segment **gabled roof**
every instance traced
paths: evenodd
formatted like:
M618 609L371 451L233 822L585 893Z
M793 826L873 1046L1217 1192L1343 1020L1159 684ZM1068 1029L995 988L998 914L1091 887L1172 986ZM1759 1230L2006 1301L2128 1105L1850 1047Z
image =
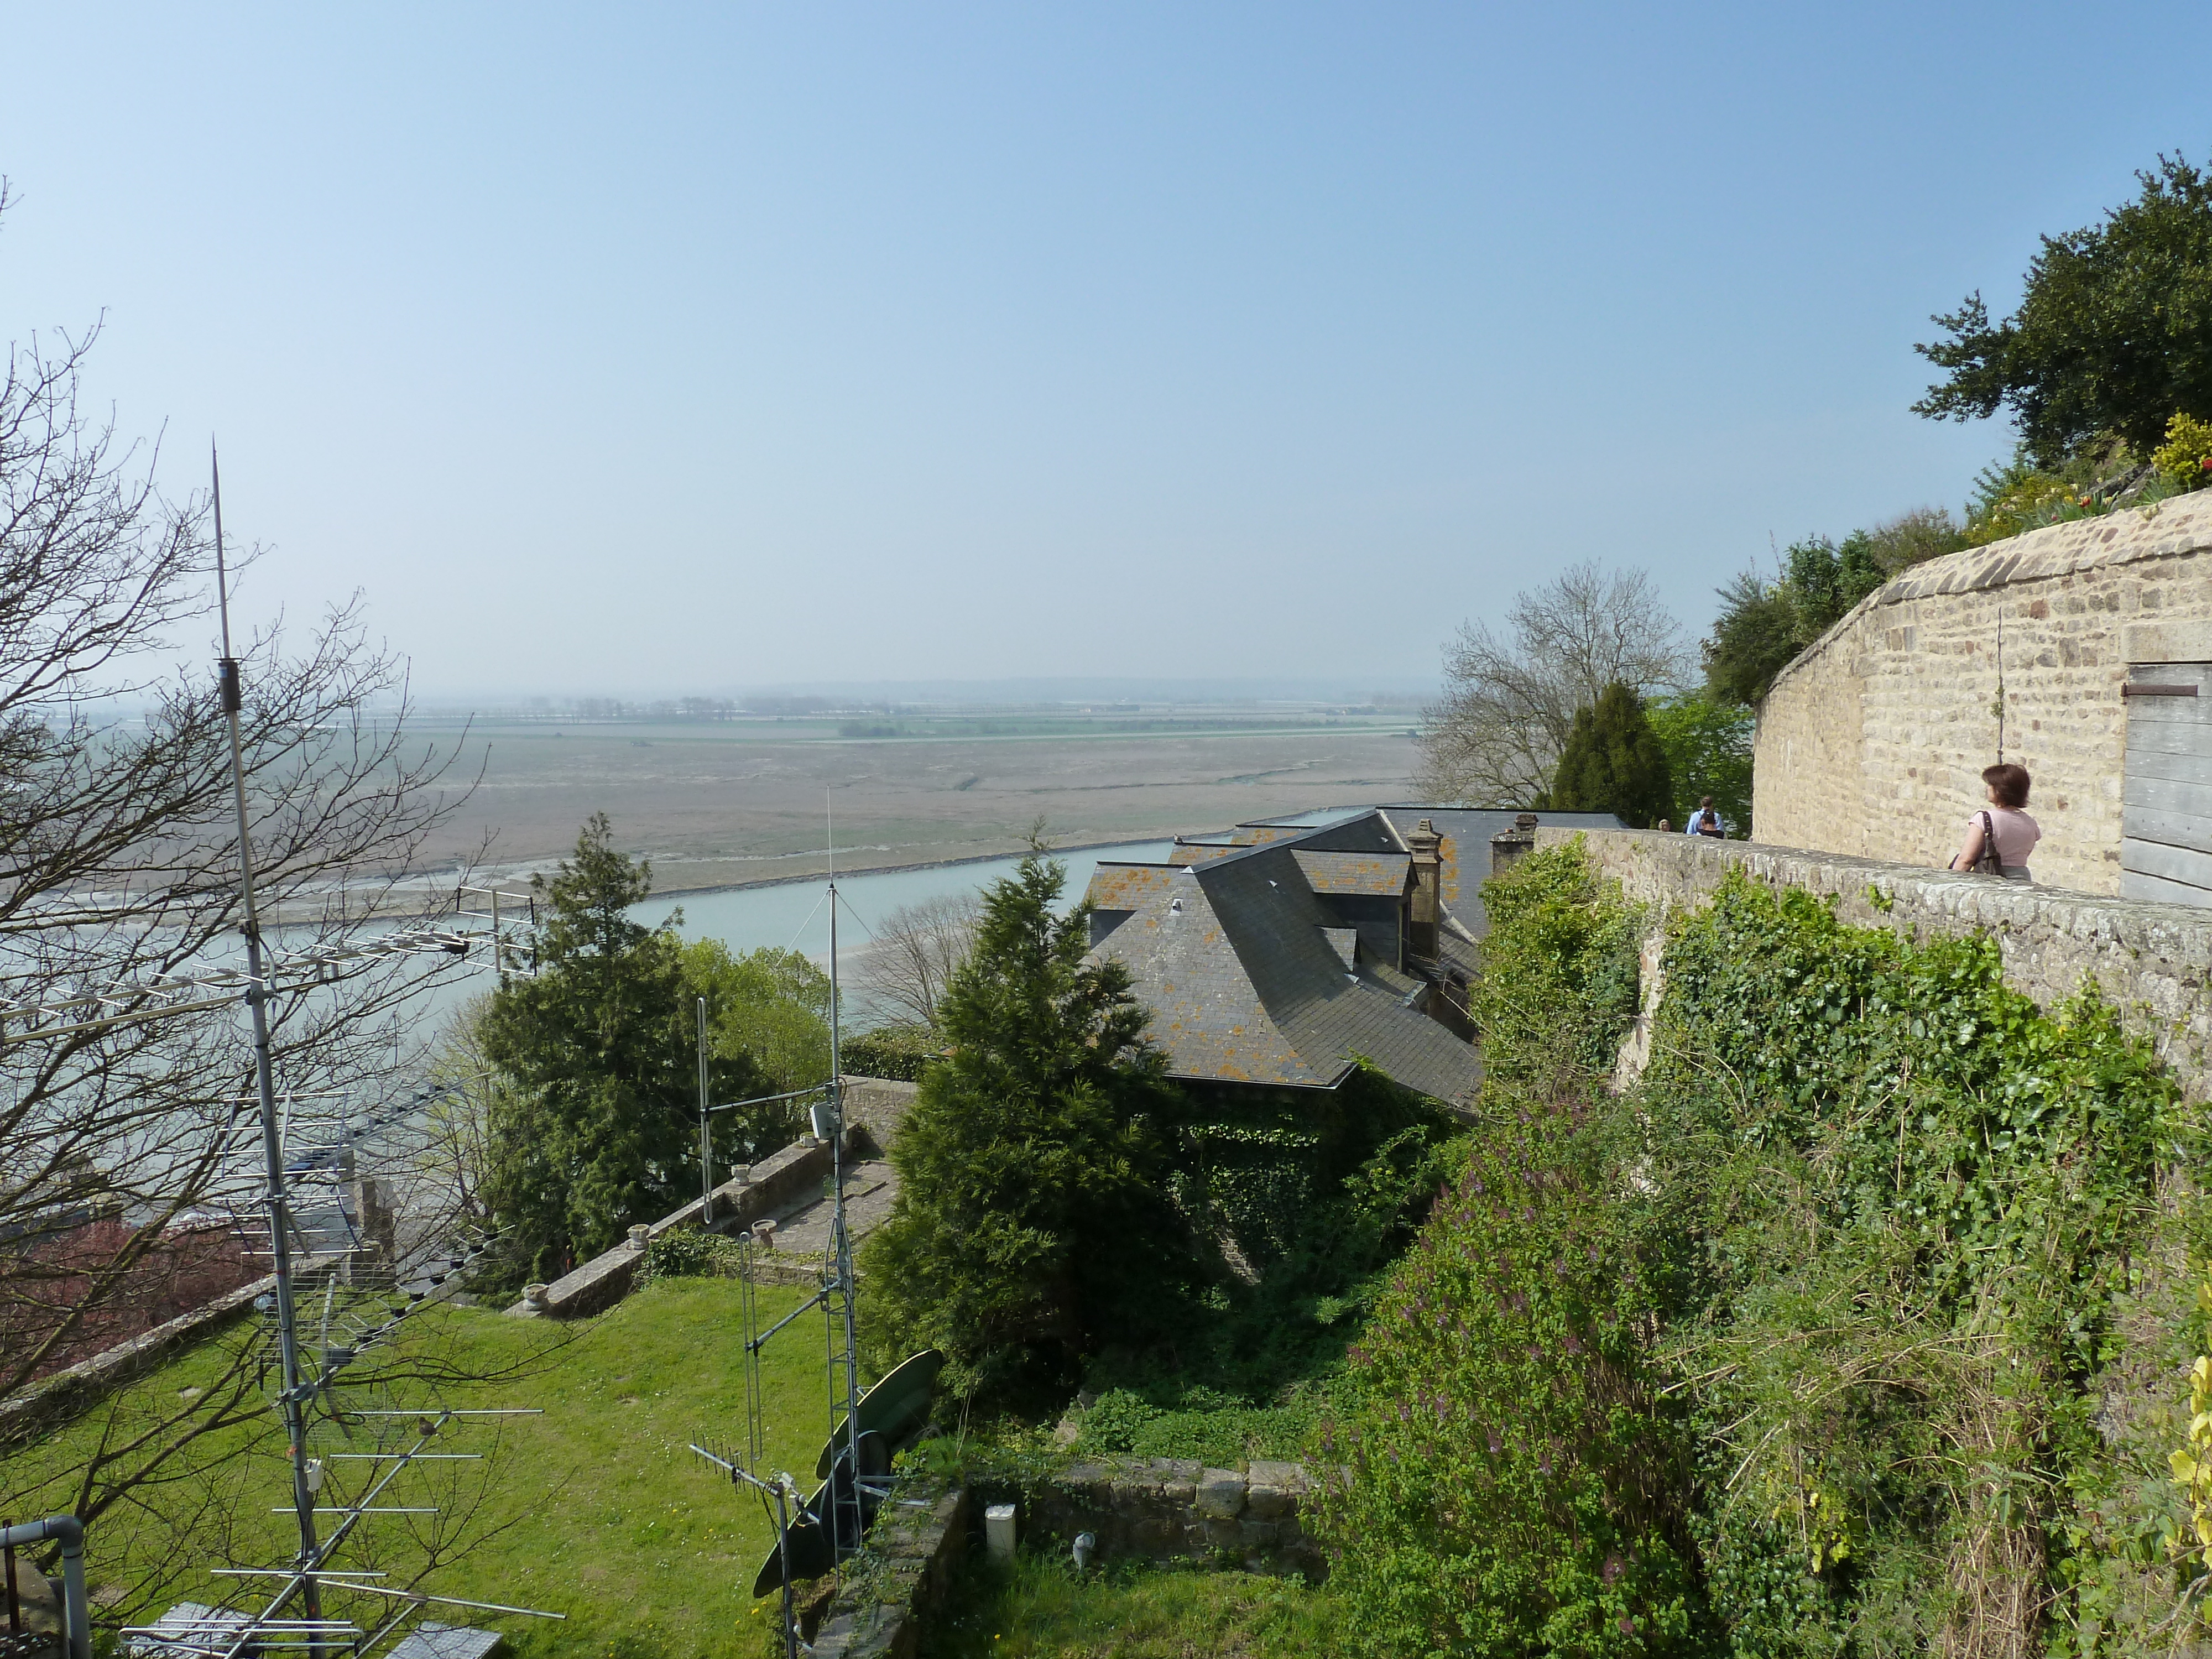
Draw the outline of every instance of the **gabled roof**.
M1168 1054L1173 1076L1276 1086L1334 1088L1364 1058L1402 1085L1451 1106L1471 1105L1482 1077L1478 1052L1421 1010L1431 988L1373 947L1362 951L1363 928L1346 925L1345 905L1403 896L1411 873L1407 836L1424 817L1441 834L1443 919L1437 940L1442 969L1467 977L1477 967L1474 939L1485 929L1478 889L1489 867L1491 836L1513 826L1516 813L1415 805L1338 809L1236 826L1225 835L1180 838L1166 865L1102 865L1087 896L1097 908L1127 917L1097 947L1124 963L1154 1018L1148 1035ZM1544 814L1543 823L1577 828L1619 828L1610 814Z
M1228 836L1183 839L1166 865L1103 865L1086 896L1098 908L1127 915L1098 947L1125 964L1153 1017L1149 1036L1167 1053L1174 1076L1285 1087L1334 1088L1364 1058L1402 1085L1452 1105L1470 1105L1481 1076L1474 1050L1419 1010L1427 985L1359 947L1359 932L1320 896L1395 899L1405 893L1411 862L1395 830L1374 810L1337 810L1281 822L1239 825Z

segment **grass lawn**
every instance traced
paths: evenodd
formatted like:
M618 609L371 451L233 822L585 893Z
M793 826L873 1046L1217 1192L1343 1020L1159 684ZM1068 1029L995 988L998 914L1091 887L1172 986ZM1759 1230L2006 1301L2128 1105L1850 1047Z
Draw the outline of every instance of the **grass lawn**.
M425 1591L565 1613L564 1623L451 1609L429 1617L503 1629L526 1659L675 1659L755 1654L762 1644L750 1583L772 1536L758 1501L686 1450L687 1441L743 1444L744 1395L738 1284L722 1279L677 1279L652 1284L591 1322L564 1328L465 1308L420 1315L350 1402L542 1407L544 1415L447 1432L439 1447L491 1453L488 1462L416 1465L380 1501L444 1508L439 1517L388 1516L368 1521L335 1565L386 1570L394 1585L411 1583L427 1559L445 1559L418 1587ZM205 1565L273 1565L287 1559L289 1477L273 1410L206 1437L213 1467L154 1487L97 1518L88 1532L88 1572L107 1622L136 1622L181 1598L213 1602L239 1582L207 1577ZM203 1388L216 1400L225 1370L261 1334L252 1323L194 1350L0 1467L0 1513L24 1516L70 1508L87 1461ZM823 1324L815 1314L795 1321L764 1350L769 1467L790 1469L810 1491L814 1457L829 1429ZM765 1324L799 1304L798 1291L763 1287L759 1299ZM310 1438L317 1453L376 1447L322 1426ZM332 1482L358 1483L374 1464L332 1463ZM459 1379L505 1367L520 1371L490 1385ZM376 1604L356 1595L349 1616Z
M921 1646L922 1659L1291 1659L1336 1653L1336 1608L1325 1589L1310 1589L1299 1583L1245 1574L1118 1566L1076 1579L1068 1563L1024 1553L1009 1571L979 1559L970 1566Z

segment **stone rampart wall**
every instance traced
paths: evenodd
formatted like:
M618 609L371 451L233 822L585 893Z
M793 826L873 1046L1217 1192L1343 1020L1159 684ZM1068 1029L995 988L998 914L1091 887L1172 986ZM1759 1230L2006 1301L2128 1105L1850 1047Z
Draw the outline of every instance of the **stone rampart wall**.
M2212 650L2212 491L2047 529L1919 565L1875 592L1782 673L1761 706L1755 752L1753 836L1761 842L1881 860L1942 864L1957 848L1967 815L1983 802L1980 771L1997 760L2000 690L2003 712L2003 758L2026 765L2037 780L2031 807L2045 834L2033 864L2039 881L2092 893L2118 892L2126 709L2121 691L2129 663L2207 659Z
M1619 882L1628 898L1664 909L1704 902L1731 868L1767 883L1837 896L1838 915L1854 926L1892 927L1917 935L1986 931L1996 938L2008 984L2047 1008L2094 980L2132 1029L2150 1039L2182 1087L2195 1098L2212 1097L2212 910L2057 890L1985 877L1800 849L1640 831L1576 831L1540 827L1534 832L1539 847L1571 842L1579 833L1598 871Z

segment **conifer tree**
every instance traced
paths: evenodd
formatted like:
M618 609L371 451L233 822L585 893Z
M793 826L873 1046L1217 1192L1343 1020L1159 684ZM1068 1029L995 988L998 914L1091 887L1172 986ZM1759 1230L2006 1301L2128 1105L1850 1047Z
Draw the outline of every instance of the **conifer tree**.
M491 998L478 1035L483 1054L509 1085L495 1096L485 1195L495 1217L516 1236L516 1266L544 1279L619 1242L630 1224L656 1219L698 1193L696 1018L680 941L668 927L647 927L628 913L650 894L650 865L620 850L604 813L594 815L553 878L532 878L540 899L537 975L507 983ZM720 1101L760 1093L758 1068L746 1054L721 1049L712 1057L709 1084Z
M1079 1379L1082 1360L1104 1340L1128 1340L1170 1312L1191 1260L1162 1179L1165 1126L1180 1097L1164 1079L1164 1060L1143 1040L1149 1014L1131 995L1127 972L1115 961L1087 962L1088 907L1055 915L1066 869L1035 852L987 891L974 948L939 1004L939 1031L953 1046L950 1058L928 1066L891 1154L902 1182L892 1213L864 1254L871 1343L887 1358L935 1345L953 1361L955 1384L988 1405L1040 1404L1063 1398Z
M1669 811L1673 784L1665 751L1645 713L1643 700L1632 688L1617 682L1605 686L1595 706L1578 709L1545 804L1551 811L1613 812L1632 827L1648 828Z

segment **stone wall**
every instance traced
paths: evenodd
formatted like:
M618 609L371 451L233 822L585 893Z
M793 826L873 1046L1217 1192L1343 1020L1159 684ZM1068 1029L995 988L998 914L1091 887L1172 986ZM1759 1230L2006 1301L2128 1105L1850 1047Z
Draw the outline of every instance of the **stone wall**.
M667 1232L701 1225L702 1201L696 1199L658 1221L632 1229L631 1238L591 1259L546 1286L539 1297L516 1302L507 1312L520 1316L582 1317L605 1311L631 1292L651 1241ZM735 1232L788 1205L797 1195L819 1187L833 1172L829 1141L798 1140L713 1190L712 1220L715 1231ZM853 1147L865 1136L865 1130L848 1129L848 1146Z
M1249 1572L1298 1573L1317 1583L1328 1577L1327 1557L1304 1529L1300 1514L1312 1487L1303 1465L1255 1460L1235 1469L1209 1468L1195 1461L1160 1459L1072 1463L1020 1488L981 1484L979 1502L1017 1502L1019 1534L1030 1545L1052 1537L1063 1550L1081 1532L1094 1534L1101 1563L1122 1559L1234 1564Z
M47 1376L26 1391L0 1402L0 1445L32 1436L81 1413L111 1390L162 1364L253 1311L255 1299L275 1290L274 1277L265 1277L217 1297L149 1331Z
M550 1285L536 1302L519 1301L507 1311L519 1316L580 1317L602 1312L630 1293L651 1241L671 1231L699 1226L702 1203L697 1199L634 1233L633 1238L586 1261ZM733 1234L788 1206L794 1199L828 1181L833 1172L829 1144L808 1139L796 1141L713 1191L712 1223L714 1231ZM887 1151L914 1097L917 1085L892 1080L848 1076L844 1080L848 1157L861 1155L872 1148Z
M942 1604L969 1546L969 1532L975 1510L967 1488L957 1488L909 1501L920 1506L881 1516L867 1536L868 1569L848 1577L826 1610L809 1650L816 1659L911 1659L916 1651L922 1623Z
M1838 915L1854 926L1892 927L1919 935L1986 931L1997 939L2007 983L2046 1008L2077 992L2085 980L2094 981L2133 1030L2150 1038L2179 1083L2194 1098L2212 1097L2212 910L2051 890L1996 878L1811 851L1643 831L1577 831L1539 827L1538 846L1560 845L1581 836L1597 870L1619 882L1627 897L1661 910L1703 902L1732 868L1765 882L1836 896ZM1647 976L1656 963L1647 954Z
M2033 862L2039 881L2094 894L2119 891L2125 716L2122 690L2128 664L2212 659L2212 491L2046 529L1917 566L1869 597L1780 675L1761 707L1755 751L1753 836L1758 841L1875 859L1941 865L1956 850L1967 815L1984 799L1978 773L1998 759L1998 708L2002 695L2004 759L2026 765L2037 780L2031 807L2045 834Z

